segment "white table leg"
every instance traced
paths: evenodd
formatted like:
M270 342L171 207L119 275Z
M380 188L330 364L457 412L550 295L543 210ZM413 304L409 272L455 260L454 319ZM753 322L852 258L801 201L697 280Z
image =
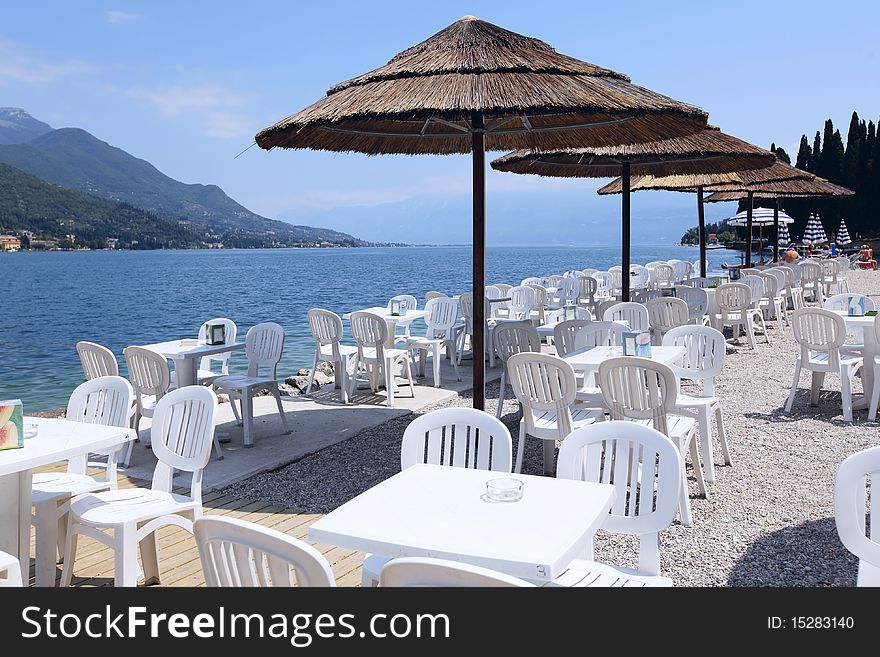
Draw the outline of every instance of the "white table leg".
M173 359L176 376L176 380L178 388L193 385L197 385L197 370L195 358L182 358L180 359Z
M861 377L864 394L861 399L853 402L853 410L860 410L868 409L874 385L874 359L877 352L877 346L875 332L873 326L865 326L863 332L863 342L864 346L863 355L863 359L864 363L861 370Z
M0 499L4 500L0 507L0 550L12 555L19 559L23 583L28 583L29 562L32 472L29 470L0 477ZM52 583L37 582L37 586L50 586L54 584L54 579Z

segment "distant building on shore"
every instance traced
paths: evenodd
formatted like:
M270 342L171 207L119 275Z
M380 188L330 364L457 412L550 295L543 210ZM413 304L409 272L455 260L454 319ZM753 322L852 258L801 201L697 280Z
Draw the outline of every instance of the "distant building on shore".
M17 236L9 235L0 235L0 251L12 251L21 249L21 244L20 240Z
M118 248L119 238L107 238L106 240L107 248L110 249L116 249Z

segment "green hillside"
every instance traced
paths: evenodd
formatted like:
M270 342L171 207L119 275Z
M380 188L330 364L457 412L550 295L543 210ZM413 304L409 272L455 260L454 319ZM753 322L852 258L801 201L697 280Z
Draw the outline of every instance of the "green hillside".
M191 228L126 204L105 200L77 191L64 189L45 182L36 177L0 163L0 233L18 233L29 230L37 240L58 240L61 246L99 248L104 248L108 237L118 238L120 247L145 249L160 248L184 248L201 246L204 238ZM69 240L68 235L74 235L74 241Z

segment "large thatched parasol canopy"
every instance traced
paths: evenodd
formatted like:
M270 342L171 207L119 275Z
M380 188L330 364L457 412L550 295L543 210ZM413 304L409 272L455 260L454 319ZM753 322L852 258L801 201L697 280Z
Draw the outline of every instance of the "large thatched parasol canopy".
M608 146L656 140L698 132L705 127L707 115L702 110L633 84L627 76L560 54L543 41L519 35L468 15L421 43L398 54L384 66L331 88L324 98L255 135L257 144L266 150L275 147L358 152L369 154L473 154L473 321L476 328L484 325L485 249L485 151L524 148L562 148L580 145ZM474 407L484 409L484 331L474 330Z
M719 189L707 197L705 202L737 201L747 199L750 191L755 199L776 200L776 199L817 197L840 198L852 196L856 193L844 187L832 183L820 177L815 177L811 180L792 180L757 184L746 189L740 189L732 191L724 191L724 186L712 187L707 188L708 190Z
M708 126L698 133L651 142L605 147L585 147L540 151L521 149L494 160L491 165L496 170L559 177L608 177L621 174L621 191L625 191L630 175L683 175L728 174L732 172L769 167L777 160L772 153L727 134L714 126ZM630 225L628 192L622 202L622 268L629 271L629 241ZM701 243L701 274L705 276L705 246ZM628 276L623 279L623 298L628 301Z

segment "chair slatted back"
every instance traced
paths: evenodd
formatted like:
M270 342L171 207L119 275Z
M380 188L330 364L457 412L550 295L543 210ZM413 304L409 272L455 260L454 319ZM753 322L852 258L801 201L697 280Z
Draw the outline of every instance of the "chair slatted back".
M554 346L558 356L562 357L576 350L576 336L580 330L592 322L586 319L575 319L559 322L554 328Z
M512 440L509 430L500 420L482 411L466 408L448 408L431 412L417 418L407 426L403 436L401 448L401 469L420 463L487 470L510 472L512 467Z
M81 362L86 380L92 379L105 376L119 376L118 363L113 353L108 348L96 343L85 341L81 341L76 344L76 348Z
M155 396L158 401L168 390L170 386L170 371L166 357L158 353L146 348L135 346L129 346L123 351L127 367L129 380L138 395L147 396Z
M260 370L265 366L269 371L269 376L273 379L277 378L277 365L282 356L284 345L284 330L279 324L272 322L264 322L251 327L246 334L246 353L248 360L248 376L255 377L259 376Z
M822 308L806 307L795 310L791 316L791 322L794 338L800 347L800 360L805 363L810 360L811 352L827 355L827 365L811 366L815 369L822 369L832 372L838 372L840 365L840 349L846 341L846 325L842 316L832 311Z
M646 307L640 303L632 302L620 302L603 309L602 319L605 321L622 322L626 322L630 331L647 330L650 326L648 312Z
M564 439L572 430L572 419L569 406L575 401L576 387L575 373L570 364L555 356L538 353L519 353L511 356L506 363L508 376L515 395L522 406L524 423L527 432L535 431L535 418L548 411L555 412L560 439Z
M654 329L664 332L676 327L686 325L689 321L690 317L688 304L684 300L674 297L660 297L648 300L646 308L649 316L649 323Z
M612 419L621 420L650 420L655 428L666 436L669 432L668 427L667 414L678 394L678 380L671 368L667 365L645 358L627 356L610 358L601 363L598 370L598 379L604 403L611 411Z

